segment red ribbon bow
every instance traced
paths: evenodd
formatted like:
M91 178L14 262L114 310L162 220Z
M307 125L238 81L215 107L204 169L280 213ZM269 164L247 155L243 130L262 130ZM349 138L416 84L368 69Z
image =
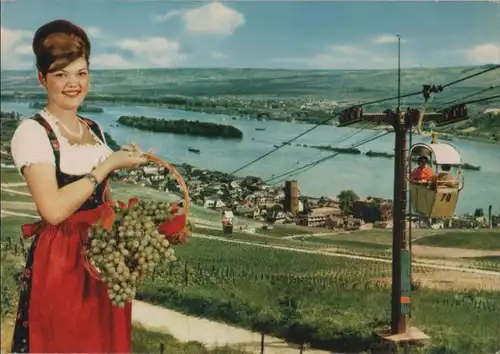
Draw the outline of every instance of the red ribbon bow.
M187 226L187 217L184 213L179 215L175 215L179 210L179 202L175 202L171 207L169 211L173 217L164 221L163 223L159 225L158 230L171 244L178 244L186 242L191 232Z

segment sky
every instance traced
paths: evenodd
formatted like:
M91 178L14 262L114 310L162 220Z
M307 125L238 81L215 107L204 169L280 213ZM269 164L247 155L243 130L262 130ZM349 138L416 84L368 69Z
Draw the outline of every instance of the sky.
M500 63L500 4L492 2L426 1L377 2L291 1L238 1L226 2L208 1L190 2L186 1L66 0L1 0L1 69L34 69L34 58L31 47L32 36L39 26L56 19L67 19L84 28L89 35L92 43L91 67L98 69L205 67L306 69L385 69L397 67L397 34L401 35L401 67L441 67Z

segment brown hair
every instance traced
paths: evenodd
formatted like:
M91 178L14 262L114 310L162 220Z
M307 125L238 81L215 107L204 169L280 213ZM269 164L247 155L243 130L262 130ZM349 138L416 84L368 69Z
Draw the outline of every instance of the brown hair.
M60 70L79 58L85 58L88 64L90 54L91 46L87 35L83 29L66 20L55 20L44 25L39 28L34 35L32 47L36 58L36 66L40 73L44 76L48 73Z

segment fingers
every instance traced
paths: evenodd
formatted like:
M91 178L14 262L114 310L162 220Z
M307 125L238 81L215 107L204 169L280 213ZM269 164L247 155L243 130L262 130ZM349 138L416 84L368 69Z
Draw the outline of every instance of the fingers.
M134 151L138 152L142 152L140 148L134 143L131 143L132 148L133 146Z
M144 154L144 153L140 147L139 149L139 146L137 144L133 143L130 144L134 147L135 151L139 152Z
M141 151L141 150L138 146L138 145L132 142L131 142L128 144L124 145L120 147L121 150L128 151Z
M131 151L138 152L142 154L144 154L143 150L135 143L134 142L130 142L129 144L122 147L125 151ZM146 154L152 154L153 150L151 147Z

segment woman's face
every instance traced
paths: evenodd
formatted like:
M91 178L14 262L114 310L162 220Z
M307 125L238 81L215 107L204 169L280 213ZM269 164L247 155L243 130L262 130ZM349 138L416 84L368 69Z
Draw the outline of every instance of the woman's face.
M46 89L48 96L47 100L65 110L76 110L84 100L88 92L90 82L89 77L89 73L87 61L83 58L79 58L60 70L52 73L48 73L45 78L39 73L39 77L40 82Z

